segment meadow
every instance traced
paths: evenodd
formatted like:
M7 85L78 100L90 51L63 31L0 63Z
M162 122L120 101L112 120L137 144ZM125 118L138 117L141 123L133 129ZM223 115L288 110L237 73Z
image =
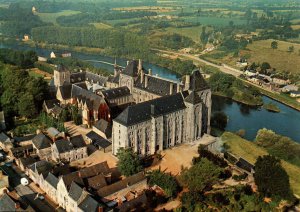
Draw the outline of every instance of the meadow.
M222 140L226 145L228 147L228 151L237 156L243 157L244 158L250 162L254 164L256 160L259 156L268 155L268 152L264 149L258 146L253 142L246 140L232 133L226 132L221 136ZM291 164L282 160L281 159L281 163L283 167L286 171L290 178L290 184L293 191L296 195L300 196L300 177L299 179L300 173L300 167Z
M54 23L52 24L57 25L56 18L60 17L61 16L68 16L80 13L79 11L69 10L63 10L63 11L55 13L37 13L37 14L41 19L43 21L49 23Z

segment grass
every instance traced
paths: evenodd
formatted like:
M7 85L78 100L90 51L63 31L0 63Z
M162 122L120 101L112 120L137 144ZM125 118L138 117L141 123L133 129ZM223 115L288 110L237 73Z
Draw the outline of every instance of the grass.
M104 23L98 22L100 23L90 23L93 25L98 29L109 29L113 27L109 25Z
M229 25L229 22L232 21L236 25L241 25L246 24L246 21L238 18L234 18L220 17L201 17L203 16L197 17L193 17L189 16L191 17L184 17L183 20L187 22L198 23L198 22L203 25L223 26Z
M55 13L37 13L37 14L41 19L42 21L55 24L56 25L57 25L56 18L62 16L68 16L80 13L80 11L68 10L63 10L63 11Z
M202 31L202 26L196 26L194 27L179 28L171 27L165 29L167 33L176 33L190 38L195 42L199 43L200 41L200 34Z
M124 11L144 11L161 12L167 12L174 11L172 7L168 7L152 6L138 6L136 7L129 7L117 8L113 8L113 10Z
M112 25L123 23L129 23L130 21L139 20L142 18L130 18L128 19L122 19L112 20L108 20L107 22Z
M250 50L242 51L242 54L251 54L250 59L248 59L249 63L254 62L258 63L266 62L270 63L270 65L278 70L283 71L289 71L295 73L300 73L300 57L299 53L300 49L300 44L293 43L284 41L278 41L278 49L271 49L271 42L274 40L269 39L267 40L256 41L246 47ZM288 48L291 46L294 46L294 52L288 52Z
M224 142L228 147L228 151L237 156L243 157L247 160L252 163L255 163L256 159L260 156L267 155L268 153L266 150L256 145L254 142L248 141L234 134L229 132L225 132L221 137ZM290 183L294 193L299 196L300 196L300 167L298 167L282 160L281 161L282 165L288 174L290 178Z

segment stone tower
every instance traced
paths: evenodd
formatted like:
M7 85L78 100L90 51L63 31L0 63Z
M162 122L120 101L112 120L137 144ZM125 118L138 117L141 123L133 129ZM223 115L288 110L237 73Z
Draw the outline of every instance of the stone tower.
M56 69L54 71L54 83L55 87L57 87L61 86L65 84L69 84L70 82L70 72L67 68L62 65L58 65Z

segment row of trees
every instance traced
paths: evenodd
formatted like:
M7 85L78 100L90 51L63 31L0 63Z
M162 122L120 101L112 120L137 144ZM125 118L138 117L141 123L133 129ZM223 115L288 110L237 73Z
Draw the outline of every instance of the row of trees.
M20 51L9 49L0 49L0 60L1 62L13 65L15 65L22 68L30 68L34 66L34 64L37 60L37 56L36 52L32 51Z

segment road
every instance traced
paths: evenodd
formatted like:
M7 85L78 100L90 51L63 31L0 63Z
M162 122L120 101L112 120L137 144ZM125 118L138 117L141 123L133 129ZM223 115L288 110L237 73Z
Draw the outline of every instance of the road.
M203 63L207 65L209 65L219 69L223 72L229 74L233 75L237 77L241 75L243 72L237 69L235 69L225 65L226 64L221 65L217 65L208 61L202 59L196 56L190 54L182 53L174 51L167 50L153 49L151 50L157 51L162 53L171 54L186 58L195 61L193 62L198 62Z
M50 212L57 211L45 200L41 200L37 198L36 199L37 193L32 190L29 186L24 186L20 184L20 179L22 178L21 173L23 173L18 170L14 170L18 168L13 166L15 165L9 166L4 165L0 167L9 177L9 183L11 187L15 189L19 196L25 201L22 202L25 202L29 204L33 209L37 211Z

